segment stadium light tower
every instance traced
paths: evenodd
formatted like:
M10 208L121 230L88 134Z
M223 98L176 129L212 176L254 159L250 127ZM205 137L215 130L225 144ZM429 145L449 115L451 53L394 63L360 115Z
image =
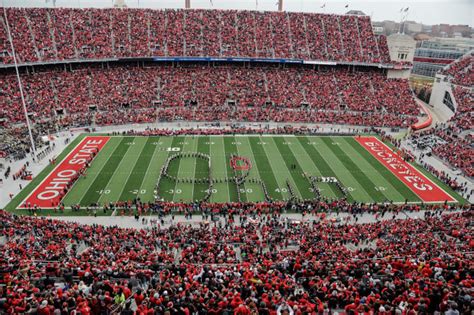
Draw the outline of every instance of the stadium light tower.
M278 11L281 12L283 11L283 0L279 0L278 3Z
M190 9L191 7L191 0L185 0L185 7L186 9Z
M18 67L15 51L11 34L5 6L3 5L3 8L4 18L6 26L12 52L13 56L14 64L16 72L17 79L20 91L21 99L25 116L27 126L30 140L31 142L31 147L34 155L36 155L36 149L32 133L30 122L28 115L23 89L22 83L19 72ZM2 3L3 4L3 0Z

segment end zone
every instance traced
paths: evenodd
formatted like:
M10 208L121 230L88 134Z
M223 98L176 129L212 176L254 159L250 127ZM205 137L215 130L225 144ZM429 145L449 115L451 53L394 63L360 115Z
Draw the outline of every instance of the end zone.
M434 203L455 202L458 201L455 199L445 191L419 171L413 166L407 162L381 141L377 138L372 136L362 136L353 138L378 160L382 164L389 170L424 202L427 203Z
M87 136L56 166L53 170L22 202L18 207L23 209L36 206L40 208L53 208L57 206L65 195L68 189L79 176L82 169L89 163L104 146L111 137L99 136Z

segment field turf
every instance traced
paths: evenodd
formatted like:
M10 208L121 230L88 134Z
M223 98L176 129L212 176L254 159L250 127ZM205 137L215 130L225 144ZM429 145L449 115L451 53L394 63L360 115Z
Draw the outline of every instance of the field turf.
M79 204L83 207L93 204L102 205L109 202L132 200L139 197L143 201L153 201L157 194L156 189L161 168L167 159L174 154L200 152L210 156L211 177L215 180L211 190L206 182L194 183L189 179L209 178L209 166L207 160L190 157L181 157L170 162L168 172L172 176L188 180L177 182L168 178L162 177L159 183L159 197L166 201L185 202L201 200L210 192L210 202L221 202L238 201L239 194L241 201L256 202L266 200L262 186L258 181L264 182L269 196L274 200L306 200L315 198L315 193L308 176L335 178L346 191L349 201L366 202L420 203L421 199L368 151L353 137L347 136L231 135L229 136L165 136L161 137L123 136L111 136L87 170L86 176L80 177L62 200L66 207ZM243 171L233 171L230 161L233 155L244 157L250 161L251 167L246 181L239 188L234 182L216 179L230 178ZM317 182L322 197L337 198L342 197L341 190L333 183ZM6 208L10 210L16 209L30 192L38 186L41 179L37 178ZM457 194L431 176L426 176L458 200L463 201ZM75 148L71 144L60 157L61 159ZM49 166L39 177L45 177L53 170Z

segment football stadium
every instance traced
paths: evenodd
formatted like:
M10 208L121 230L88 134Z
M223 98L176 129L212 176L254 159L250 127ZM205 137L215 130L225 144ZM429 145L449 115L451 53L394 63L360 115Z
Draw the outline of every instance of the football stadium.
M0 24L0 314L299 314L471 314L474 310L474 219L473 80L474 32L467 13L473 4L460 0L430 8L427 2L412 0L384 5L368 1L252 1L230 4L223 1L182 0L175 3L119 0L84 4L64 1L6 0L1 7ZM430 10L432 25L415 22ZM434 76L419 72L428 68ZM442 14L448 8L453 16Z

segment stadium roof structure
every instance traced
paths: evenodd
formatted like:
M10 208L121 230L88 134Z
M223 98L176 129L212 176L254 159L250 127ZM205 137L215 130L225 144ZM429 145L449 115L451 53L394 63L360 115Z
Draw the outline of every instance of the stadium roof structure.
M351 10L347 12L344 14L349 15L365 16L367 15L362 11L358 10L357 10Z

